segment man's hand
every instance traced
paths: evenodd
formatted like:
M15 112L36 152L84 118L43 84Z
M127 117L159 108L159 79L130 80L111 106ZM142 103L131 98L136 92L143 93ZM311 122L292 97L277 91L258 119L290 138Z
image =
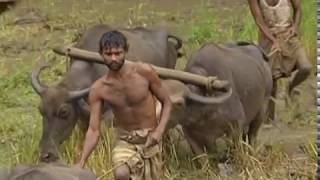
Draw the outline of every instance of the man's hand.
M271 51L278 50L280 50L280 45L278 41L276 40L275 40L272 45L271 47Z
M298 35L298 30L295 26L291 26L288 30L289 35L288 39L296 35Z
M147 138L145 145L146 148L153 146L159 143L161 139L162 135L162 133L158 131L153 131L151 132L150 132Z
M269 57L273 55L275 53L279 51L281 51L279 42L276 40L274 41L273 42L273 43L271 47L270 52L268 55Z

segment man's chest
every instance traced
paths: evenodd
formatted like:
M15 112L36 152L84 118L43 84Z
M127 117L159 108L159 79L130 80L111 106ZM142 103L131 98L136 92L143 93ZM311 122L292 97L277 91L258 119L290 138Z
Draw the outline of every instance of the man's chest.
M108 87L105 91L106 99L111 105L116 106L125 106L137 104L142 101L146 98L149 92L149 85L148 81L144 78L140 76L132 76L117 80L111 80L110 85L108 85Z

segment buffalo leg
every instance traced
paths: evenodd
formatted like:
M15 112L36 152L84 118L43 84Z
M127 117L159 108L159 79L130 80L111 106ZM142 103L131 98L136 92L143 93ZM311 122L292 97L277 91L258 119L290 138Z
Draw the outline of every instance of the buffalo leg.
M245 123L247 118L246 117L244 109L239 97L235 97L235 102L232 102L233 105L239 108L233 111L233 117L231 118L229 126L230 126L230 130L227 133L228 137L231 137L233 142L233 143L237 142L243 138L243 140L245 139L244 134L248 133L247 132L246 129L245 130L243 126Z
M265 101L261 109L258 113L254 120L251 123L249 127L248 138L249 136L249 141L250 145L254 146L256 140L257 134L261 125L266 118L268 105L269 101L270 100L265 100Z
M234 113L232 118L230 118L234 120L230 120L230 125L229 123L230 129L227 133L228 137L230 137L232 141L229 143L232 143L228 146L232 149L236 149L237 144L239 144L241 140L245 141L248 130L249 129L245 129L244 125L247 119L246 117L242 103L241 103L239 98L237 96L237 99L234 103L233 101L233 105L239 107L232 113Z
M186 139L190 146L194 154L195 154L197 158L198 156L197 160L201 165L203 167L207 166L209 162L208 156L205 149L205 142L203 142L204 138L201 138L195 135L190 129L183 127L183 131Z

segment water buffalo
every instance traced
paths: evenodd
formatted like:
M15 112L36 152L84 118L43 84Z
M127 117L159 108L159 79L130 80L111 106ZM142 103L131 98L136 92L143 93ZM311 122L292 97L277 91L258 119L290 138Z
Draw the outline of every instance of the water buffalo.
M168 88L174 102L174 108L171 121L172 125L179 124L181 125L186 138L192 149L196 155L204 154L207 151L214 150L213 142L218 138L226 134L235 137L234 130L239 130L244 135L248 135L249 142L252 143L256 136L260 126L266 117L267 109L271 93L272 85L272 78L270 70L268 66L266 57L259 47L252 44L231 44L223 46L211 43L203 46L190 57L186 67L184 71L205 76L218 76L220 79L228 81L232 89L232 95L228 99L217 104L206 104L185 98L181 95L185 85L180 82L172 80L165 82L167 88ZM216 95L223 93L218 91L210 92L203 88L192 85L187 85L192 92L203 96L207 94Z
M1 14L7 10L10 9L8 8L14 6L17 2L17 0L0 0L0 14Z
M32 72L32 87L39 95L41 99L39 110L43 118L43 130L40 145L41 153L40 160L44 162L50 162L55 161L59 158L57 149L60 144L69 137L77 122L81 125L84 132L87 128L89 119L89 114L82 110L79 99L86 98L91 84L100 77L105 74L108 70L106 66L99 64L82 61L81 59L72 59L70 68L61 82L52 87L48 87L40 83L38 77L42 69L46 67L45 65L38 65ZM117 29L126 35L130 47L127 58L132 61L141 61L156 65L161 67L174 68L179 54L178 50L181 48L182 44L180 39L170 34L165 29L153 30L139 27L132 29ZM97 25L88 29L79 40L75 47L95 52L98 52L98 43L102 34L114 29L107 25Z
M191 56L184 71L194 74L204 76L218 77L220 82L229 82L219 87L208 90L203 86L187 85L180 81L174 80L163 80L163 85L167 88L173 103L173 108L171 120L169 121L168 130L180 123L186 138L195 154L199 155L211 150L214 141L225 134L234 137L240 133L245 136L248 135L251 144L254 140L261 124L266 117L269 100L271 95L272 83L271 71L267 63L268 59L260 47L249 43L243 42L223 45L207 44L202 47ZM180 77L179 79L184 79L179 71L170 72L170 77ZM161 104L157 102L157 116L161 111ZM91 55L90 60L95 58Z
M91 171L78 168L74 168L68 167L64 165L54 164L40 164L38 165L19 165L9 170L0 170L0 179L3 180L96 180L96 175L94 175Z

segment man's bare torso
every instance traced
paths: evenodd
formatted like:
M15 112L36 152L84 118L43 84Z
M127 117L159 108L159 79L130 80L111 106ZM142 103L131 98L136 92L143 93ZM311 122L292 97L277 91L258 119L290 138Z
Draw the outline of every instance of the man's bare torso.
M115 116L115 122L117 126L127 130L134 130L146 128L153 128L157 126L155 107L155 103L153 97L149 88L149 83L147 79L141 74L141 67L136 65L132 65L124 64L126 69L122 76L118 76L108 75L103 77L97 81L97 86L99 86L99 93L100 98L104 100L112 109Z

